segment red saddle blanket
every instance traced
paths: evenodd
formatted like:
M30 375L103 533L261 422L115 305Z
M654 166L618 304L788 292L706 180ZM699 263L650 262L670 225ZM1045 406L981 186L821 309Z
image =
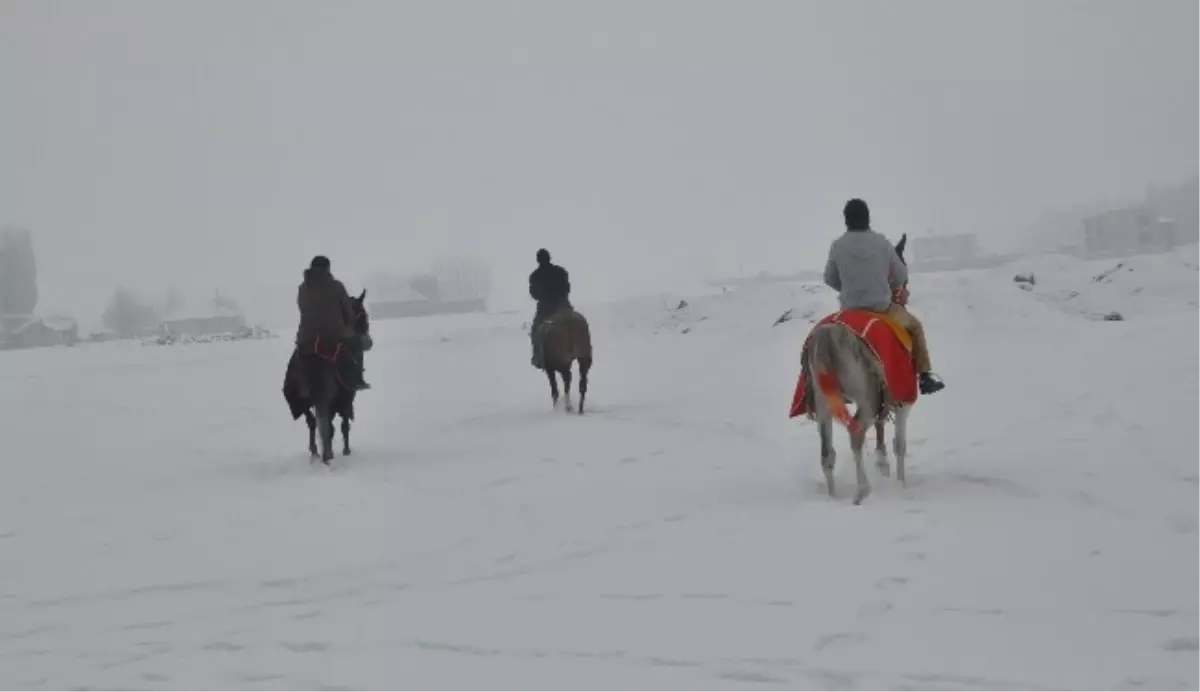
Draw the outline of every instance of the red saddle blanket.
M911 340L906 330L885 314L864 310L840 310L820 320L813 328L830 323L842 324L858 335L879 359L883 366L891 402L910 404L916 401L918 394L918 383L911 351ZM789 414L791 418L812 413L810 402L806 401L807 380L806 373L802 370L794 394ZM808 341L807 337L803 348L807 351Z

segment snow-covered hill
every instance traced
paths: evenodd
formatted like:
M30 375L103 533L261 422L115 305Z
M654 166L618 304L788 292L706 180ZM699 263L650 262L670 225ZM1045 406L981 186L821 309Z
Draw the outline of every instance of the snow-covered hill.
M804 334L836 301L824 287L806 284L588 306L597 353L588 417L552 413L544 378L530 368L522 315L473 315L379 323L353 437L357 453L327 470L308 465L304 424L291 421L279 390L289 347L286 338L153 350L129 343L0 354L3 497L0 507L0 686L7 688L897 688L1197 688L1197 294L1194 249L1190 255L1138 258L1093 283L1109 265L1045 258L995 270L914 276L912 308L925 319L945 392L923 399L911 419L910 487L874 477L874 493L861 508L824 496L813 425L785 418ZM845 437L839 432L843 489L853 478ZM1027 292L1011 278L1034 271L1038 283ZM1109 309L1123 312L1122 323L1087 318Z

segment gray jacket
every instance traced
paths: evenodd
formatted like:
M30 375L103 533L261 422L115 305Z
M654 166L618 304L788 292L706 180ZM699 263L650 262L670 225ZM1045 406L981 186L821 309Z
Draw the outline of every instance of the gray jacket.
M893 291L908 282L907 267L900 259L891 243L882 235L874 231L848 231L832 243L824 274L824 282L839 293L839 302L843 308L859 308L882 312L891 305Z

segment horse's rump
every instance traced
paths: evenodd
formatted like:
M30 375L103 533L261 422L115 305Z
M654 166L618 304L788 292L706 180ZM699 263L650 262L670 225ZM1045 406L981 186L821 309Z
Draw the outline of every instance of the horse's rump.
M838 324L855 334L874 356L877 366L882 369L882 381L884 385L884 414L890 407L913 404L918 396L917 375L911 353L911 338L904 329L891 318L883 314L865 310L841 310L824 318L815 325L813 329L828 324ZM805 341L802 353L802 369L794 394L789 414L792 418L803 415L811 416L814 412L812 385L807 371L808 363L807 353L811 337L811 332Z
M293 349L285 373L283 393L294 421L299 418L313 405L313 383L319 382L331 368L336 389L332 406L333 411L353 421L354 415L354 391L348 388L340 371L345 358L353 362L353 356L348 346L333 340L318 341Z
M301 371L299 349L293 349L286 368L282 391L294 420L299 419L309 408L311 404L308 397L308 388L306 380L306 374Z
M574 309L567 308L556 312L541 323L539 331L540 337L543 341L545 353L548 359L559 364L569 364L574 360L592 360L593 356L592 344L590 336L590 327L585 317Z

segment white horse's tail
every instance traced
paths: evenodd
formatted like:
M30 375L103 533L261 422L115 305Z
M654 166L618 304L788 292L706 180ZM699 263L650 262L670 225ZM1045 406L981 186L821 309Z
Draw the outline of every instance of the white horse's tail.
M834 330L844 328L839 325L820 325L812 334L809 346L809 357L810 371L814 381L814 393L824 399L825 404L834 419L843 425L853 434L859 433L859 422L848 410L845 400L843 387L838 374L838 364L837 347Z

